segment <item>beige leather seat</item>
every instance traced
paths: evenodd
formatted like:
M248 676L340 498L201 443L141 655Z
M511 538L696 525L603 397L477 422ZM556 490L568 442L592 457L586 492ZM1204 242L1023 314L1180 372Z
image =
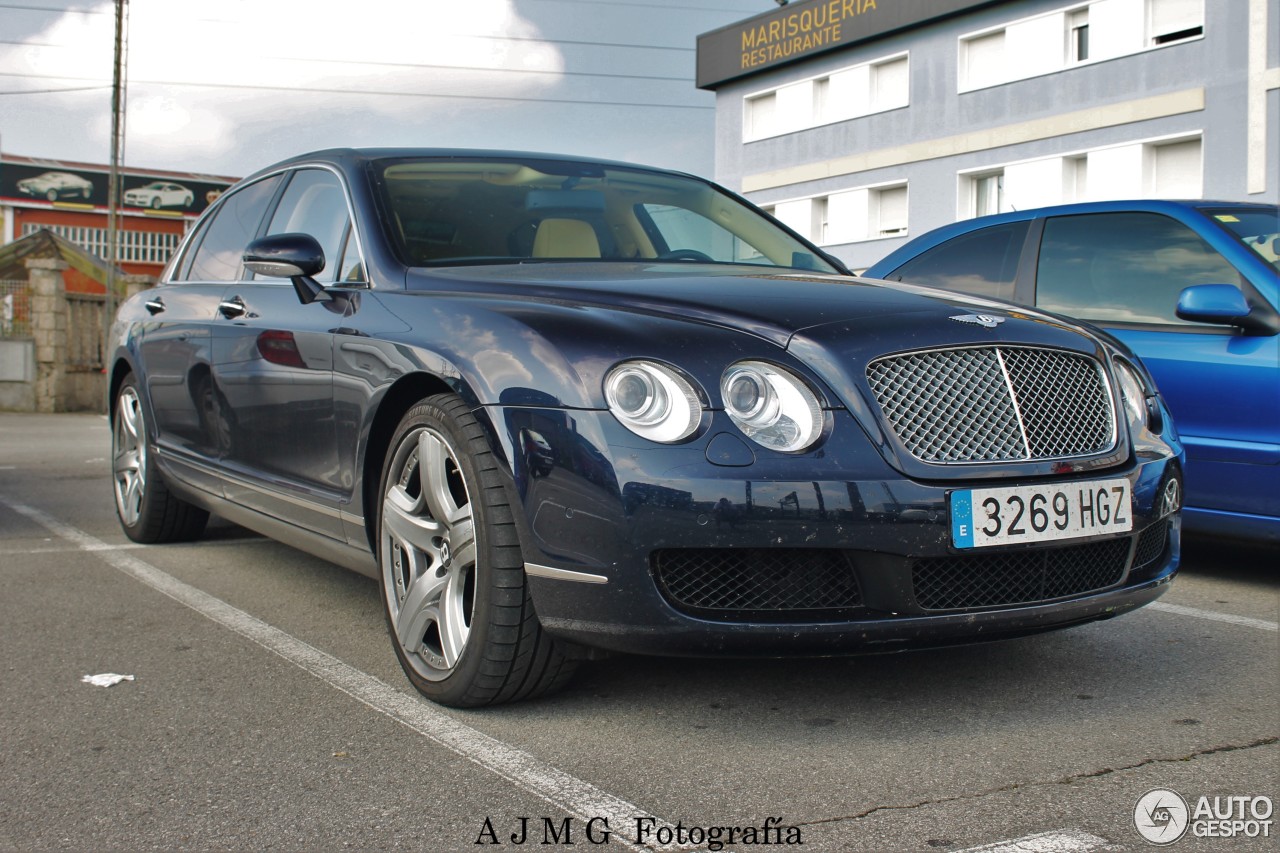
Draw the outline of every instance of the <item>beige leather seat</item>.
M582 220L552 218L541 220L535 235L531 255L536 258L599 258L601 254L598 239L594 230L590 224Z

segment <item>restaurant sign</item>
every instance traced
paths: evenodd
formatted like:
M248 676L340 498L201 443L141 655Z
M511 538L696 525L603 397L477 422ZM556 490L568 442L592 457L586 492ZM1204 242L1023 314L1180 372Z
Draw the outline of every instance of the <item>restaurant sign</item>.
M805 0L785 5L775 11L699 36L697 44L697 87L711 88L733 79L896 31L998 1L994 0Z

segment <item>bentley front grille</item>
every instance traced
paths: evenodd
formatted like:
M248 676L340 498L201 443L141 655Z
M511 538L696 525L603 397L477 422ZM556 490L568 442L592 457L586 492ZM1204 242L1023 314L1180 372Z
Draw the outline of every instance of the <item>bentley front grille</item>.
M897 436L916 458L932 463L1032 461L1087 456L1105 452L1115 447L1117 431L1109 387L1102 366L1092 358L1072 352L1029 347L995 346L930 351L878 359L867 367L868 380L884 414Z

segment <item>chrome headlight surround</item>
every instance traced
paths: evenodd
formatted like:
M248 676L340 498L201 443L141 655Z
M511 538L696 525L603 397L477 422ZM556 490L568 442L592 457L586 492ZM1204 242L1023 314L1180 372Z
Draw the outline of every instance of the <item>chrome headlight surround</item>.
M1162 433L1164 426L1163 419L1154 390L1145 377L1142 369L1127 358L1116 356L1111 359L1123 406L1131 427L1138 430L1146 429L1156 434Z
M1131 424L1146 426L1146 390L1135 368L1125 360L1119 359L1114 359L1115 370L1120 392L1121 400Z
M627 429L642 437L656 442L670 444L681 442L696 433L701 423L703 411L702 398L691 381L669 366L649 360L632 360L615 365L604 377L604 393L608 409Z
M726 414L745 435L762 446L782 452L799 452L809 449L821 438L825 423L821 402L815 393L800 377L785 369L760 361L740 361L729 366L722 375L720 389Z

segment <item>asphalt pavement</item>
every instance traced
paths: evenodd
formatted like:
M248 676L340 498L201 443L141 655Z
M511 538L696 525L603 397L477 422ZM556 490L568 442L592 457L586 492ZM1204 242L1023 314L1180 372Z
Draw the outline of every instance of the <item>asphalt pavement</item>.
M115 520L108 469L110 431L101 415L0 415L0 850L403 850L640 849L848 851L1076 851L1149 849L1135 824L1165 814L1138 804L1148 792L1169 792L1185 802L1189 830L1169 848L1180 851L1275 850L1275 815L1258 816L1280 793L1279 559L1266 548L1190 539L1182 573L1159 603L1120 618L1043 636L980 646L847 659L715 661L618 656L585 664L566 690L544 700L463 713L420 700L400 672L385 629L376 583L217 519L199 543L143 547L127 541ZM81 681L104 672L133 676L109 688ZM1200 815L1202 805L1232 816Z

